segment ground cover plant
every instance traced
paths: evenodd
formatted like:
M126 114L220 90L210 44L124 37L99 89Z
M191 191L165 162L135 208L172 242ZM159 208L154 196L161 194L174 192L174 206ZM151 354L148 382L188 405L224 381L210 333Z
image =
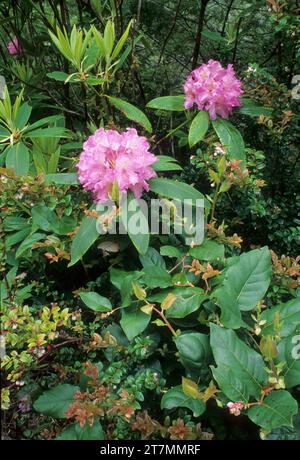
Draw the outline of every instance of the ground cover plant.
M66 440L300 440L300 327L299 110L300 54L298 1L288 0L223 1L62 0L5 1L0 4L0 217L1 387L2 433L3 439Z

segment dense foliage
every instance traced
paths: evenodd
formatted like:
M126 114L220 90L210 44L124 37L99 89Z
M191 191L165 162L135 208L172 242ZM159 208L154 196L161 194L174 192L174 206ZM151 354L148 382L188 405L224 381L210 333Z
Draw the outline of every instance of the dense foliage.
M151 439L190 440L232 439L300 439L300 230L299 105L300 72L299 3L293 0L198 0L156 1L130 0L7 0L0 3L0 208L1 396L3 437L11 439ZM158 200L162 209L155 216L156 232L148 214ZM188 203L189 221L178 209ZM205 238L192 232L201 228Z

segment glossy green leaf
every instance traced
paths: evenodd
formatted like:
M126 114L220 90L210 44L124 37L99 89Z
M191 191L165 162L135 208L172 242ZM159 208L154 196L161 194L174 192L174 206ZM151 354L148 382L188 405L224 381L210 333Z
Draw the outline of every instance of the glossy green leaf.
M176 297L176 299L170 308L166 312L166 316L169 318L184 318L190 314L198 310L203 302L208 298L202 289L197 287L177 287L172 292Z
M260 397L262 388L267 385L268 375L265 369L265 364L261 355L248 346L245 342L238 338L234 331L223 328L211 323L211 329L210 342L213 354L217 367L212 369L214 377L220 388L229 399L233 401L242 401L247 402L251 396L257 399Z
M141 202L135 198L132 194L128 194L128 200L127 205L122 206L121 211L121 220L124 226L128 233L130 239L138 252L143 255L147 252L149 245L150 237L148 221L147 214L143 212L143 209L140 205ZM146 211L148 213L148 207Z
M263 320L267 321L263 328L262 333L264 335L273 335L277 333L274 327L274 319L278 316L282 326L280 332L281 337L286 337L292 334L300 323L300 298L298 297L287 302L274 307L269 308L263 311L261 316Z
M159 178L154 178L149 181L151 191L161 196L169 198L177 199L181 201L188 199L204 199L204 196L200 192L190 185L185 183L169 179Z
M98 238L99 234L96 227L96 218L86 216L83 220L78 231L73 240L71 247L71 260L68 266L72 266L78 262Z
M112 305L109 299L98 294L99 293L93 292L81 292L79 295L81 299L87 307L97 312L107 312L112 310Z
M278 391L274 391L263 400L262 404L253 406L248 410L247 414L252 421L256 424L267 430L275 429L284 426L292 427L292 418L298 411L298 406L297 401L293 398L289 392L282 390Z
M139 109L130 103L115 97L108 96L108 98L111 104L121 111L127 118L133 121L134 121L142 126L150 133L152 133L152 127L150 122L146 115Z
M222 144L226 149L230 159L245 160L245 146L244 141L239 131L228 121L221 118L212 121L213 127Z
M185 110L184 106L184 102L185 96L183 95L178 95L176 96L165 96L156 98L147 103L147 107L150 108L160 110L172 111L176 111L180 112Z
M205 135L209 127L209 123L210 123L208 112L203 110L204 111L199 111L195 117L194 118L190 126L188 138L190 147L192 147L198 143Z
M120 322L120 324L125 334L129 341L131 341L145 330L149 323L151 318L151 315L146 314L141 311L139 307L133 306L122 310L122 316Z

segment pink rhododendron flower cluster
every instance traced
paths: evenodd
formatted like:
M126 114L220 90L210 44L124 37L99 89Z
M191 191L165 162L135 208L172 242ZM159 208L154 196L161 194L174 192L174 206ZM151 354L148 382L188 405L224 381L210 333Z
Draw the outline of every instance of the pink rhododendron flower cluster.
M236 77L231 63L224 69L219 61L209 60L207 64L203 64L198 68L192 71L186 81L184 86L185 96L185 109L192 108L195 103L199 110L207 110L211 119L215 120L218 115L224 118L228 118L231 113L233 108L241 106L240 97L243 92L241 88L241 83Z
M7 47L9 54L14 55L19 54L21 49L20 44L17 37L14 37L7 45Z
M77 164L79 180L83 187L87 190L92 192L96 202L104 202L109 199L113 184L117 184L120 193L124 192L128 190L133 192L136 198L140 197L143 190L149 191L148 180L156 176L155 172L151 166L157 161L157 157L148 150L150 146L146 138L138 135L135 129L129 128L124 132L120 133L114 130L107 130L100 128L91 136L87 140L84 144L84 149L80 156L79 164Z
M229 402L227 405L227 406L229 410L232 415L239 416L241 414L241 410L242 410L244 406L243 402Z

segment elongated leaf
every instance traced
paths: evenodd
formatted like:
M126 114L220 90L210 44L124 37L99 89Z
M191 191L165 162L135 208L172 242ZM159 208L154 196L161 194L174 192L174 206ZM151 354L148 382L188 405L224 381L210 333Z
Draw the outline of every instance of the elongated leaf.
M79 184L78 177L77 173L57 173L55 174L47 174L45 177L45 182L48 183L54 183L60 185L77 185Z
M182 168L177 162L174 158L167 156L162 155L157 157L158 161L157 162L153 164L153 169L156 171L178 171L182 170Z
M29 151L25 144L20 142L6 149L7 154L6 159L6 167L14 169L16 175L26 175L29 170Z
M67 384L63 384L55 387L50 390L44 392L35 402L33 406L36 411L49 416L56 418L65 418L65 413L70 405L74 400L74 396L77 391L79 391L79 387Z
M185 96L183 95L179 95L175 96L165 96L156 98L147 103L147 107L150 108L159 110L174 111L183 111L185 110L184 106L184 102Z
M22 104L17 113L15 120L15 124L18 129L23 129L29 119L31 114L32 108L26 101L24 104Z
M273 110L271 107L266 107L257 105L254 101L250 100L251 99L242 98L242 106L239 110L240 113L253 117L259 117L260 115L269 116L272 114Z
M237 336L232 330L228 330L211 323L211 329L210 342L217 368L213 368L213 374L221 389L229 399L234 401L241 400L247 402L250 396L259 399L262 389L267 383L268 379L268 375L265 369L265 364L262 357L255 351L249 347L241 340Z
M219 118L212 122L213 127L221 142L224 147L226 147L227 152L230 159L245 160L245 147L243 139L240 133L229 121Z
M150 237L149 230L148 219L140 205L140 201L134 198L133 194L130 194L129 193L127 207L126 204L122 207L121 215L121 219L124 226L128 233L130 239L139 253L143 255L147 252L149 245ZM148 213L148 207L147 210Z
M150 133L152 133L152 127L150 122L146 115L139 109L131 104L118 98L116 98L109 96L108 98L112 105L113 105L123 113L124 113L127 118L133 121L134 121L142 126Z
M71 260L68 266L72 266L78 262L88 250L96 240L99 236L96 226L96 219L92 217L85 217L82 222L78 231L72 243L71 248Z
M188 138L190 147L192 147L195 145L203 138L207 131L209 127L209 119L208 112L206 111L199 111L193 120L190 127L189 132Z
M60 71L55 71L53 72L47 73L47 75L48 77L57 81L60 81L65 82L66 80L69 76L67 73Z
M133 20L131 20L128 25L125 31L122 36L119 40L111 56L112 61L113 60L116 59L119 54L121 51L128 37L130 31L131 25L132 27Z
M270 430L285 426L292 427L292 417L298 413L298 406L297 401L293 398L289 392L282 390L278 391L274 391L263 400L262 404L253 406L248 410L247 414L252 421L266 430Z
M33 234L28 236L21 244L16 252L16 258L19 258L23 253L32 248L33 244L47 237L47 235L42 233L35 233Z
M29 137L33 139L38 138L49 137L66 138L71 137L71 133L69 131L62 127L46 127L48 128L44 128L33 130L32 130L28 133L26 133Z
M149 181L151 191L165 197L170 198L177 199L182 201L186 199L193 199L195 200L204 199L204 196L197 190L193 187L185 183L169 179L159 178L154 178Z

